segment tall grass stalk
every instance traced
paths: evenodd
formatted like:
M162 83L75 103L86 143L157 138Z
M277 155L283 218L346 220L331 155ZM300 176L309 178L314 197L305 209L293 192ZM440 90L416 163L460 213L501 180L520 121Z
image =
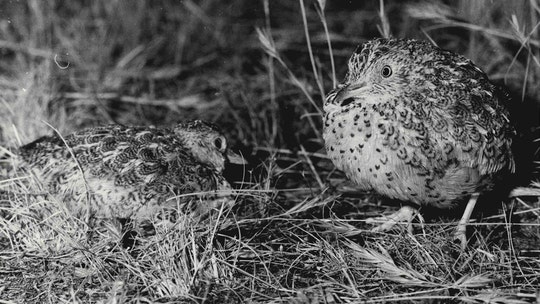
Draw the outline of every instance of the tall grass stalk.
M314 56L311 43L307 21L306 12L304 5L304 0L299 0L302 18L305 38L312 69L313 74L315 81L317 85L323 102L326 95L325 93L324 86L320 73L317 67Z
M276 99L276 85L275 81L274 60L272 56L268 55L267 54L268 58L267 62L268 68L269 90L271 107L272 111L271 116L272 121L271 126L271 141L268 143L273 147L277 136L278 128L278 120L279 122L278 113L278 105ZM269 0L264 0L263 4L265 17L265 28L268 34L272 37L272 31L270 19L270 15Z
M316 103L308 90L306 85L295 75L285 62L280 56L278 51L276 48L272 38L269 33L262 29L258 28L256 30L259 41L262 46L264 51L270 56L277 60L287 73L289 79L294 86L301 90L304 95L316 110L319 115L322 116L322 111L320 110L320 106Z
M381 22L381 26L378 26L379 31L383 37L387 38L391 37L390 26L390 24L386 15L385 11L384 0L379 0L379 18Z
M327 21L326 22L325 9L326 1L322 0L318 0L317 2L316 9L320 20L323 26L327 44L330 61L331 66L331 70L332 88L334 88L337 86L337 82L335 65L333 52L330 35L329 33Z
M488 213L470 224L470 246L463 250L451 240L456 219L439 212L413 224L413 235L400 225L385 234L372 232L366 218L392 212L388 201L354 188L321 150L321 100L326 92L337 84L336 75L345 73L346 63L356 41L377 35L422 36L422 30L441 46L452 48L483 65L490 78L502 79L531 97L539 96L539 6L537 1L498 2L488 0L447 2L377 1L351 2L316 0L314 9L305 6L307 2L234 0L224 5L215 1L48 1L6 1L0 20L0 258L0 302L97 303L201 302L210 303L434 303L534 303L540 286L540 234L539 213L540 182L513 190L514 207L495 214ZM139 227L132 247L123 246L121 226L113 219L79 218L70 212L65 202L47 193L47 186L17 165L17 147L54 132L44 121L62 133L115 120L123 124L168 125L195 118L212 121L221 126L235 151L240 146L250 163L245 172L229 171L231 183L243 186L231 193L233 207L215 210L206 218L181 214L174 218L161 215Z

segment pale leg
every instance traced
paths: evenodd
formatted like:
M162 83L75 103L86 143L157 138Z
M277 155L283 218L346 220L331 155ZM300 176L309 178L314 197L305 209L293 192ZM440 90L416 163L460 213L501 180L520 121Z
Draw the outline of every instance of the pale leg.
M461 218L457 226L454 236L455 239L460 241L463 251L466 247L467 243L466 230L466 226L469 221L471 215L476 203L479 196L479 194L478 193L474 193L469 200L466 207L462 217Z
M380 222L384 222L378 226L370 230L376 232L386 231L390 229L398 223L403 222L407 223L407 228L411 233L412 228L411 223L417 212L417 210L410 206L403 206L396 212L386 217L386 216L375 218L370 218L366 220L366 223L371 224L376 224Z

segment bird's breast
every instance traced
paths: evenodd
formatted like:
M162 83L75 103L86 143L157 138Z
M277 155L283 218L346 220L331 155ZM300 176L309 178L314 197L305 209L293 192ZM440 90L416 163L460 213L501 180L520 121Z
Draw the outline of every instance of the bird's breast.
M438 203L446 200L445 195L430 185L433 174L429 160L422 152L420 146L413 139L422 132L411 127L407 129L404 124L412 124L411 120L399 118L406 117L398 114L397 118L392 115L382 115L368 107L362 106L349 111L330 112L325 115L323 135L327 154L337 168L341 170L362 189L373 190L382 195L392 198L424 204Z
M325 117L323 136L324 137L326 150L328 155L337 168L343 171L347 176L359 186L364 189L370 189L377 188L377 184L382 182L385 167L390 166L386 148L382 144L381 134L377 129L376 115L369 112L365 107L355 109L355 111L328 113Z

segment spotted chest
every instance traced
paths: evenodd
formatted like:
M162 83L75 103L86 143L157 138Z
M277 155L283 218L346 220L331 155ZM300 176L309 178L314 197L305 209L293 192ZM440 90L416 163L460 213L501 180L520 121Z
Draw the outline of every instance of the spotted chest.
M383 184L385 180L391 184L393 181L392 173L388 170L391 165L387 151L387 148L383 146L384 137L384 132L377 128L378 123L375 115L365 107L361 106L351 111L346 111L327 113L325 116L323 136L327 153L337 168L343 171L347 176L361 187L365 189L373 189L379 184Z
M435 152L433 147L418 139L427 137L423 126L410 112L394 107L384 107L372 108L367 104L352 108L329 112L325 115L323 136L325 141L327 153L337 168L341 170L362 189L372 190L389 197L421 204L434 204L445 205L457 197L474 190L469 187L465 189L459 188L459 193L453 190L447 191L445 183L453 179L467 177L465 172L452 171L453 167L444 153ZM438 171L433 169L435 162L445 162L450 170Z
M327 95L324 105L325 114L323 135L329 157L350 179L362 188L373 190L385 196L415 203L445 207L457 202L475 192L489 191L501 177L514 171L514 161L510 146L514 132L504 105L509 99L504 90L492 84L484 73L469 60L463 57L416 40L378 39L366 43L355 51L349 60L347 73L343 82Z

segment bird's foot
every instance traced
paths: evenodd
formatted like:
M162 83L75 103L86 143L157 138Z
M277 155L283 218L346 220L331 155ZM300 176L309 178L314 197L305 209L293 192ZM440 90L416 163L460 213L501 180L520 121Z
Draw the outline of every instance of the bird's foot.
M453 236L453 240L461 245L461 249L464 250L466 249L467 244L466 227L466 223L463 223L462 225L461 221L457 226L454 232Z
M383 223L371 229L371 231L375 232L379 232L386 231L392 228L396 224L406 222L408 232L412 234L412 227L411 223L415 216L419 215L416 209L410 206L403 206L396 212L388 216L383 216L375 218L368 218L365 223L372 224ZM420 216L421 222L423 222L422 218Z

